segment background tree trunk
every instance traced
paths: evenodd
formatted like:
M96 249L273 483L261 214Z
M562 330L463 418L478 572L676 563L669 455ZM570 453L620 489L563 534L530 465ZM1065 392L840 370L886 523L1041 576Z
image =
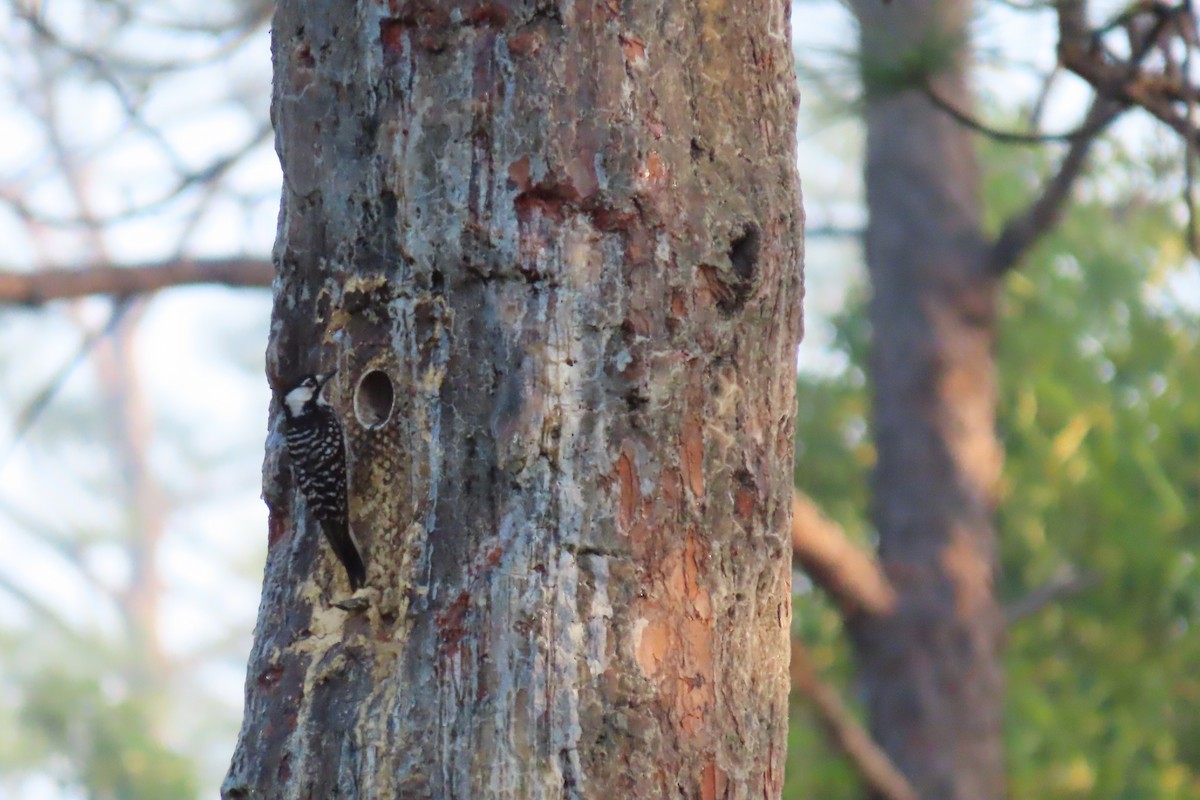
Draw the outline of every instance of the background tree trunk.
M978 166L969 131L933 106L912 84L927 78L938 95L964 111L971 106L966 81L970 4L964 0L862 0L854 5L860 22L867 133L866 187L869 216L865 247L874 294L871 302L873 413L877 457L873 512L884 568L899 597L891 614L859 617L851 625L874 734L924 799L988 800L1005 796L1002 732L1003 677L1001 659L1002 619L992 590L995 565L994 495L1003 457L995 435L995 317L999 279L987 269L988 248L981 227Z
M777 797L785 754L790 571L789 519L795 348L800 334L801 216L794 162L795 87L785 3L578 2L354 4L290 0L278 4L273 29L276 134L285 177L268 373L276 390L301 374L339 366L332 394L350 439L352 520L367 553L371 605L356 614L329 605L348 589L292 488L274 413L263 472L271 539L263 597L247 681L246 715L223 797L560 798Z

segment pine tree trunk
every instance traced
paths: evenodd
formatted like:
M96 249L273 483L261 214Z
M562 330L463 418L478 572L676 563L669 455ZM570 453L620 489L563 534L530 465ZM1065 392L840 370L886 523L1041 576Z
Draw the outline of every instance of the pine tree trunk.
M339 367L331 395L350 442L351 519L368 561L367 609L338 609L349 587L292 487L274 408L264 471L270 545L262 603L248 672L244 726L223 791L224 798L771 798L779 795L785 751L790 580L788 540L795 350L800 333L801 219L794 162L795 89L785 3L582 2L360 3L282 1L274 19L275 123L285 182L276 255L278 276L267 372L276 390L303 374Z
M875 0L856 0L867 100L865 116L868 134L866 184L869 215L866 247L873 292L871 305L873 413L877 452L873 510L883 564L900 597L898 611L883 618L858 618L852 628L874 734L924 799L936 800L998 800L1005 796L1002 732L1003 676L1001 656L1002 620L993 592L996 539L994 503L1002 456L995 432L995 323L998 280L987 268L979 195L979 170L970 132L932 105L919 90L896 91L894 79L915 65L933 68L933 90L960 109L969 109L967 27L971 6L966 0L900 0L886 5Z

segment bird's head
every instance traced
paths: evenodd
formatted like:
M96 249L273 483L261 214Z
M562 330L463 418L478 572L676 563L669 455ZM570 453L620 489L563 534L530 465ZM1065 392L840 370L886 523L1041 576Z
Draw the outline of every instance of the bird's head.
M335 370L331 372L305 376L298 380L284 395L284 405L287 416L291 419L299 418L311 413L318 407L326 407L330 405L323 395L323 389L336 372Z

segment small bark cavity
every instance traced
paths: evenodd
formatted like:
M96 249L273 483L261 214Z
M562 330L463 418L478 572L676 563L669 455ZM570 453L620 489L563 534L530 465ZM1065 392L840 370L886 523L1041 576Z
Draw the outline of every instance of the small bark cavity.
M714 301L722 314L728 317L741 310L752 294L759 278L759 258L761 246L760 228L754 222L745 222L737 230L737 234L731 239L727 252L729 266L709 264L699 264L702 292L709 302Z
M729 258L735 274L740 280L748 285L752 282L756 275L760 248L760 234L758 226L752 223L747 223L743 226L741 234L732 240L729 250Z
M392 381L386 373L380 370L370 370L362 376L355 391L354 408L357 419L364 427L375 429L383 427L389 421L394 403L395 395Z

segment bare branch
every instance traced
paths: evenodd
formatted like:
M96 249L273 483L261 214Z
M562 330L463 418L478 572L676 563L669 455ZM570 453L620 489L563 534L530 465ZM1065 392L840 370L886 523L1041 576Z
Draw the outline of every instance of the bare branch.
M930 84L926 83L919 88L934 106L968 129L982 134L998 142L1005 144L1034 145L1052 143L1075 142L1081 139L1093 139L1096 132L1086 121L1076 129L1061 133L1015 132L997 129L977 119L960 109L937 93Z
M226 57L244 43L270 16L270 4L255 4L237 18L218 26L210 26L208 30L219 34L211 51L198 56L179 59L160 59L151 61L128 57L117 52L94 50L71 43L50 27L34 9L25 8L15 2L11 7L15 17L28 25L42 43L57 47L75 61L85 64L106 82L118 71L141 75L156 75L201 67ZM184 26L176 25L175 30L184 30Z
M1189 2L1172 8L1160 3L1137 4L1103 29L1093 30L1088 26L1084 0L1061 0L1057 5L1059 29L1058 57L1065 67L1092 85L1097 92L1117 102L1141 107L1187 140L1193 140L1197 134L1186 111L1181 111L1175 106L1187 100L1190 76L1172 74L1170 69L1159 72L1142 70L1141 65L1152 50L1161 50L1167 63L1172 61L1168 50L1171 37L1180 39L1185 46L1191 46L1195 29ZM1120 28L1129 35L1131 55L1128 60L1117 59L1103 47L1103 35ZM1147 24L1139 24L1138 15L1144 16Z
M1026 210L1009 219L991 248L989 267L996 274L1004 273L1015 266L1021 258L1038 239L1057 224L1076 182L1083 173L1092 147L1103 130L1125 110L1125 106L1097 95L1081 128L1087 134L1075 138L1060 163L1057 173L1045 186L1039 197Z
M1069 567L1053 577L1044 584L1005 608L1005 623L1010 626L1037 613L1047 606L1085 591L1099 583L1099 576L1093 573L1079 573Z
M1061 64L1057 64L1045 75L1040 89L1030 109L1028 123L1031 129L1036 130L1041 127L1041 123L1051 91L1061 73Z
M271 126L265 125L235 150L213 161L201 170L181 175L174 184L157 197L110 214L84 219L77 215L58 215L46 213L36 208L15 192L7 191L0 192L0 201L11 209L22 220L56 228L83 228L106 225L143 216L164 208L194 188L208 186L219 181L256 148L267 140ZM178 161L178 156L171 151L165 150L172 161ZM161 138L161 132L154 132L150 136Z
M274 269L268 260L244 258L182 260L125 267L102 267L79 269L59 268L30 272L0 271L0 304L38 306L55 300L74 299L92 295L126 296L153 292L172 287L193 284L219 284L234 287L262 288L271 286Z
M17 416L13 437L6 452L0 460L0 470L6 465L29 432L40 418L71 374L91 353L98 344L117 327L131 304L127 299L114 304L107 322L101 328L86 335L73 357L66 362L43 388L37 393Z
M829 224L805 228L805 240L819 239L861 239L866 229L862 227L844 226L833 224Z
M73 641L78 641L83 638L80 633L68 623L66 619L34 592L26 589L0 572L0 592L6 593L16 599L42 621L50 624Z
M1195 163L1197 155L1197 138L1193 135L1185 138L1184 145L1185 178L1184 193L1184 202L1188 215L1186 239L1190 253L1195 257L1200 255L1200 230L1198 224L1195 197ZM1196 42L1194 36L1184 38L1183 76L1189 76L1182 82L1185 93L1186 118L1190 127L1194 130L1196 126L1196 94L1195 87L1189 79L1192 74L1193 52ZM1191 0L1184 0L1185 7L1191 12Z
M849 540L842 528L824 515L813 501L798 491L794 491L793 498L792 542L794 557L818 585L828 592L846 617L860 614L881 615L890 613L898 603L896 593L876 559Z
M1063 64L1093 85L1099 93L1116 100L1143 108L1184 138L1194 135L1185 116L1175 112L1171 99L1167 94L1155 92L1150 81L1126 78L1124 69L1116 69L1081 55L1081 51L1075 47L1063 48Z
M884 800L917 800L917 794L909 782L843 703L837 691L819 678L812 666L803 643L793 637L790 674L793 689L807 696L812 702L820 718L836 744L853 764L873 793Z

